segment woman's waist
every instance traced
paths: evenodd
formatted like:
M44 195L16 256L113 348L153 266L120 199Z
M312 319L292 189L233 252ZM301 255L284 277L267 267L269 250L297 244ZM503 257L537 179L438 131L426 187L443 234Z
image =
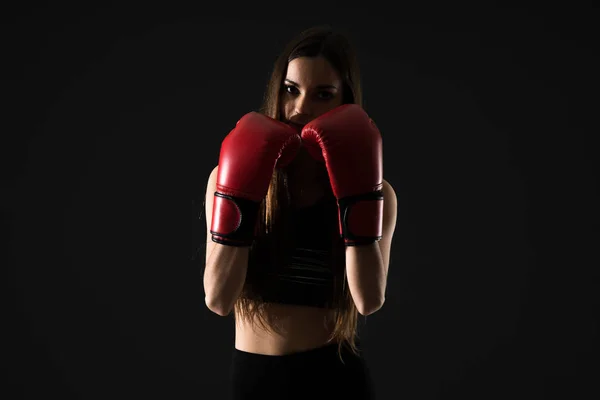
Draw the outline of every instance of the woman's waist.
M279 355L308 350L322 346L330 342L333 331L333 310L313 307L268 303L264 309L263 320L269 329L262 327L258 316L253 316L251 320L245 320L236 315L236 336L235 345L237 349L252 353L272 355Z

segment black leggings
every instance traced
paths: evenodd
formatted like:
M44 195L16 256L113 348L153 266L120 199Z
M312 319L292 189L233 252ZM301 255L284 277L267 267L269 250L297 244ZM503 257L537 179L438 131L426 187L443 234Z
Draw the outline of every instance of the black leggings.
M238 350L234 348L230 372L229 393L229 400L235 400L256 399L265 400L275 399L279 400L304 399L314 400L318 399L371 400L375 398L370 375L363 357L354 355L349 349L342 348L342 358L344 363L338 358L338 344L331 344L322 347L288 355L275 356L255 354Z

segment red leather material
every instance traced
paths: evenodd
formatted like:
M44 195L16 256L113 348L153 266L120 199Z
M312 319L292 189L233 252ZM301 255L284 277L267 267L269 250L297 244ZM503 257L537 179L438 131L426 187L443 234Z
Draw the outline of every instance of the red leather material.
M286 165L292 160L300 145L301 141L299 136L293 128L284 123L255 112L251 112L241 117L236 126L224 140L221 147L217 183L217 191L227 195L243 197L255 201L261 201L266 195L272 174L275 167L282 167Z
M355 104L347 104L336 108L310 122L303 128L301 137L309 153L317 160L326 164L332 189L340 207L340 232L347 242L369 242L369 238L376 240L381 239L382 231L383 201L381 192L383 185L383 162L382 139L378 128L361 107Z
M212 230L224 235L230 234L236 231L240 227L242 216L241 211L235 203L234 201L222 197L214 196L213 211Z
M315 119L305 126L302 132L302 139L310 154L317 160L323 159L328 169L333 191L337 198L341 198L365 193L381 189L383 177L383 163L382 140L379 130L361 107L354 104L347 104L339 107Z

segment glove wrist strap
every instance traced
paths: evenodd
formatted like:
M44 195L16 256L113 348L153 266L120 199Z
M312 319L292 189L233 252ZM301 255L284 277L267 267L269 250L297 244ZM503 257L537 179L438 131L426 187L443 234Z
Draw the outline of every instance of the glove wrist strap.
M364 194L346 197L338 200L340 231L341 236L344 240L347 246L352 246L372 244L382 238L383 193L381 190Z

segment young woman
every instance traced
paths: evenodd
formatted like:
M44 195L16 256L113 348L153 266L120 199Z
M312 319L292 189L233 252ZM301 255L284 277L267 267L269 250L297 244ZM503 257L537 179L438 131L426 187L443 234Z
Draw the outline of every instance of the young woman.
M357 333L358 314L366 316L379 310L384 302L391 244L396 222L396 195L390 184L383 179L381 135L361 106L362 100L359 69L354 49L344 35L324 25L305 30L290 42L276 61L261 110L244 115L221 144L219 163L208 178L205 207L208 237L204 283L207 307L222 317L234 312L236 330L230 378L232 399L279 399L308 398L373 399L374 395L368 370L361 354Z

